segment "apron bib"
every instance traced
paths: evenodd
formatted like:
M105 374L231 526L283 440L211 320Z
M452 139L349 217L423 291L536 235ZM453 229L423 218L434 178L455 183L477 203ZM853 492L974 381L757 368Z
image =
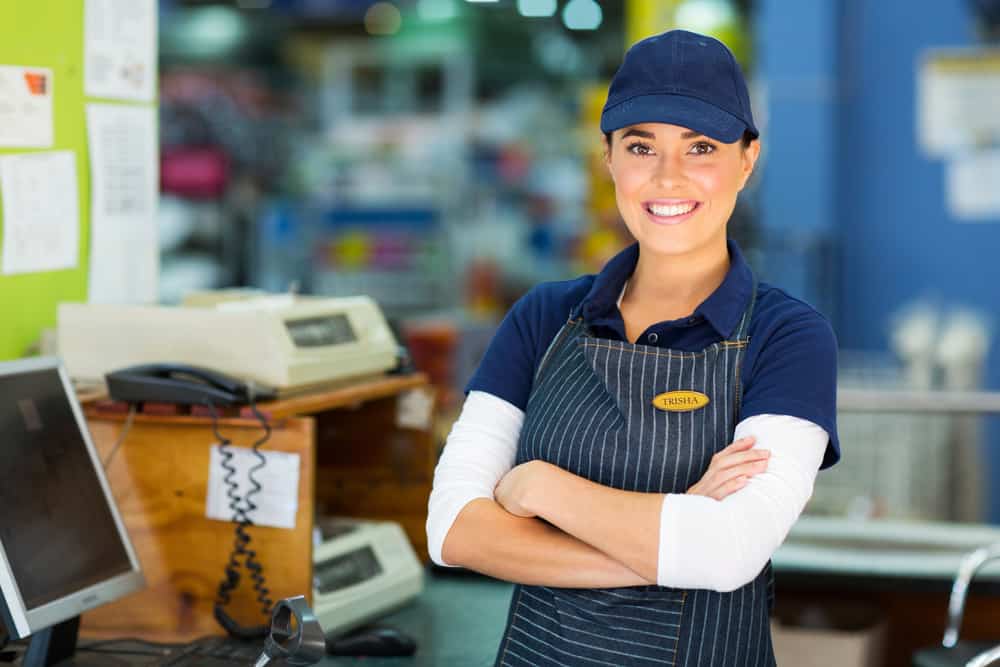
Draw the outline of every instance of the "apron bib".
M740 370L756 293L754 282L753 296L733 337L692 353L593 337L576 309L552 342L537 370L519 441L516 463L539 459L606 486L631 491L682 494L703 476L714 454L731 444L741 405ZM775 665L768 624L774 584L769 563L754 580L734 592L722 593L701 589L675 589L655 585L606 589L568 589L540 586L516 585L496 664L511 667L527 665L668 665L672 667L738 667ZM694 394L660 395L675 391L698 392Z

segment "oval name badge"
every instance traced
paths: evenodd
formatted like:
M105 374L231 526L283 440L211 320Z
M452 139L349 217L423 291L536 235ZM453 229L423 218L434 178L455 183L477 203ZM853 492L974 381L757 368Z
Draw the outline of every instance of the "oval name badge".
M679 390L662 393L656 396L652 400L652 404L657 408L661 410L675 412L687 412L697 410L702 408L709 404L710 400L708 396L700 392L688 390Z

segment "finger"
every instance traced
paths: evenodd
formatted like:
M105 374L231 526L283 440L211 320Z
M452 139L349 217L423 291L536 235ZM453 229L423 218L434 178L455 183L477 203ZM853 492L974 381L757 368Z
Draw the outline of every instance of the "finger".
M767 460L749 462L726 470L727 477L734 476L752 476L760 474L767 471L768 466L768 462Z
M769 460L771 454L770 450L762 449L754 449L752 450L739 452L722 456L713 462L715 469L722 470L746 463L764 460Z
M755 444L755 439L752 435L747 437L738 439L731 443L726 447L715 454L715 456L726 455L750 449Z
M747 436L736 440L735 440L723 450L738 451L752 447L756 440L755 436Z
M755 439L751 436L736 440L723 449L715 453L711 458L710 466L720 460L735 453L748 450L753 446Z
M729 467L716 469L709 472L706 476L709 488L714 489L726 484L733 479L742 476L750 477L765 472L768 466L768 460L756 460Z
M721 500L735 492L745 487L749 481L749 478L745 476L738 476L729 480L708 494L716 500Z

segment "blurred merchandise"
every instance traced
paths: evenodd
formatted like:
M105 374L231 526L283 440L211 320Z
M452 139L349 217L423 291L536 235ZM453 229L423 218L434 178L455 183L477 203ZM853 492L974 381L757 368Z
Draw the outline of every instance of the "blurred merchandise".
M444 251L446 241L436 211L428 209L383 208L377 207L352 208L327 210L313 242L311 290L317 294L348 295L363 290L381 303L393 316L439 308L448 303L454 286L450 276L448 259Z
M916 409L904 411L855 411L841 407L837 422L844 456L839 464L818 477L807 513L863 518L895 518L976 522L984 520L984 463L982 416L974 411L962 413L951 410ZM902 391L919 392L943 391L968 392L980 389L989 333L988 321L981 314L965 309L942 310L927 300L906 306L895 315L891 341L897 359L867 353L841 352L839 390L867 390L870 402Z
M806 513L864 519L879 518L942 520L950 518L950 500L952 477L950 440L952 416L935 414L897 414L877 412L854 413L841 409L838 413L838 428L843 456L838 464L817 477L812 497L806 507ZM885 357L848 351L841 353L838 383L839 389L859 389L889 392L910 388L899 365Z
M216 147L179 147L164 152L161 157L160 175L161 181L162 192L195 199L216 199L223 194L228 184L229 176L228 157Z
M406 323L402 326L404 339L414 368L429 375L430 383L439 389L438 393L441 405L450 405L455 402L454 381L458 331L454 322L444 319L429 319L418 322Z
M500 290L500 269L496 262L490 259L473 259L468 264L464 280L465 290L464 300L466 307L472 318L482 320L493 318L498 320L504 313Z
M672 28L682 28L714 37L727 45L741 64L746 68L750 60L750 41L740 5L746 4L730 0L625 0L626 28L626 47L640 40Z
M495 322L488 320L478 320L460 315L431 316L404 321L402 325L402 336L411 356L415 368L428 374L432 385L438 388L439 408L445 413L458 408L464 399L464 390L479 364L496 329Z
M597 274L607 261L633 240L618 211L614 185L608 172L606 142L600 138L600 115L607 96L607 82L589 86L582 91L581 115L579 133L595 137L585 154L588 200L587 204L588 225L577 243L575 255L577 271Z

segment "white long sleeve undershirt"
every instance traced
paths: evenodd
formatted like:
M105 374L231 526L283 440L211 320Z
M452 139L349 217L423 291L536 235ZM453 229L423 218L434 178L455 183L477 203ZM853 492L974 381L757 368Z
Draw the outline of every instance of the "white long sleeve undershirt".
M661 510L657 584L671 587L734 590L755 578L785 537L807 502L829 438L825 430L810 421L783 415L757 415L741 421L736 430L735 439L750 435L757 437L754 447L771 450L767 471L753 477L744 488L719 501L700 495L665 494ZM447 567L441 555L443 542L461 509L475 498L493 499L494 486L513 467L524 413L511 403L485 392L472 391L450 433L435 472L427 523L428 548L433 562Z

